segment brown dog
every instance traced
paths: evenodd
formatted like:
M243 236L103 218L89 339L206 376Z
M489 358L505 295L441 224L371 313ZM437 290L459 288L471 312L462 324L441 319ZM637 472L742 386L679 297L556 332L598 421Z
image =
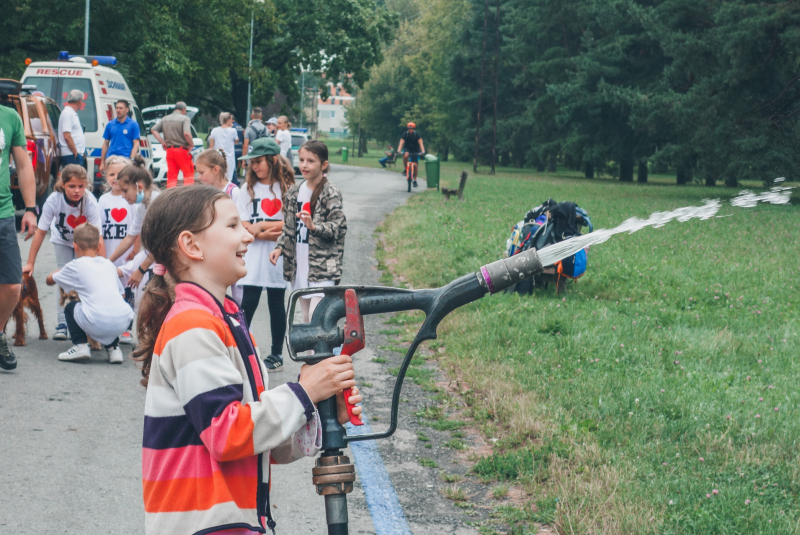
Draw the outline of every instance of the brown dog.
M42 309L39 301L38 290L35 280L31 275L23 274L22 289L20 298L12 314L16 327L14 337L14 346L26 346L26 327L28 315L25 311L26 306L33 313L38 322L40 334L38 339L47 339L48 337L44 326ZM6 324L3 331L5 333Z
M63 289L59 287L60 296L59 301L60 306L66 306L67 302L80 301L78 294L74 291L70 291L69 293L65 293ZM92 350L98 350L102 348L101 344L93 339L87 334L88 342Z

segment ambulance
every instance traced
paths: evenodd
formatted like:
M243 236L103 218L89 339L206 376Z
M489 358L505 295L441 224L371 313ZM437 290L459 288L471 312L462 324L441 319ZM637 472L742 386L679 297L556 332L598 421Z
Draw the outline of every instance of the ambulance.
M115 102L121 99L129 103L130 110L129 115L138 123L141 135L140 142L140 153L147 163L147 168L152 168L152 149L148 140L142 115L128 84L120 73L112 68L117 62L113 56L85 56L71 55L63 50L55 61L33 62L26 60L27 67L22 78L22 84L36 86L36 91L40 91L60 104L63 110L69 92L74 89L80 89L84 95L84 102L77 114L85 132L88 176L93 178L95 195L99 195L103 191L104 177L99 171L104 129L109 122L116 119Z

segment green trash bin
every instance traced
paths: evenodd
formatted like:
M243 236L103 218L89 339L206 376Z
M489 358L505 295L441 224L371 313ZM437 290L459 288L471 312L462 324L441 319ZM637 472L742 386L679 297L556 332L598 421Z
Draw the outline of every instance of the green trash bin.
M347 147L343 147L342 150L342 162L345 163L348 161L348 149Z
M435 156L428 153L425 157L427 188L435 188L439 191L440 167L440 160Z

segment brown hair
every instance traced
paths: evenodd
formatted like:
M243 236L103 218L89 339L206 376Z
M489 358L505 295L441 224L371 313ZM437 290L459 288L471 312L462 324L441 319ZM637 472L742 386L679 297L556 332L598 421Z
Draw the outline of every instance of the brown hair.
M64 193L64 185L74 179L85 182L85 192L79 203L80 209L79 213L83 216L86 195L91 194L92 189L92 184L88 179L87 173L85 168L76 164L69 164L64 166L57 180L54 185L54 190L59 192Z
M90 250L96 250L99 244L100 236L100 232L98 228L89 223L83 223L74 229L73 238L73 243L77 245L80 249L85 251Z
M283 198L290 187L295 183L293 167L289 161L284 157L280 155L274 156L265 156L266 161L269 171L269 176L280 184L281 194L281 200ZM251 199L255 197L253 187L260 180L252 169L251 160L249 160L245 178L247 186L247 191Z
M188 266L179 263L177 257L177 239L182 232L199 233L208 228L214 221L216 214L214 205L216 201L227 198L225 193L211 186L197 185L191 187L173 188L158 196L148 209L143 225L141 235L142 245L152 256L156 262L164 266L168 272L165 276L153 275L144 292L140 305L137 323L139 343L132 354L132 359L142 363L142 385L147 386L154 347L162 325L173 304L174 284L180 281L180 275Z
M117 177L118 181L130 185L135 185L139 183L143 184L145 190L158 189L153 183L153 179L151 174L146 168L146 163L143 157L138 153L129 165L127 165L119 172Z
M299 150L306 150L317 156L323 165L328 162L328 150L327 146L324 142L316 140L311 140L304 143ZM320 195L325 184L328 182L327 177L327 173L330 167L329 164L327 169L322 168L323 174L323 179L317 184L312 193L310 204L310 213L313 216L316 203Z
M218 150L213 148L211 149L206 149L197 156L195 164L201 163L210 167L214 167L216 166L220 168L220 176L227 181L227 158L223 150Z

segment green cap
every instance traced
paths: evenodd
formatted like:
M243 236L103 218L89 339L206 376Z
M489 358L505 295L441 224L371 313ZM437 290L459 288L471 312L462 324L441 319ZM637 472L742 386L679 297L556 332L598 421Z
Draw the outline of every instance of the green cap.
M250 151L249 153L238 158L238 160L247 160L264 156L272 156L279 155L281 151L280 147L276 141L270 137L265 137L254 140L249 146Z

